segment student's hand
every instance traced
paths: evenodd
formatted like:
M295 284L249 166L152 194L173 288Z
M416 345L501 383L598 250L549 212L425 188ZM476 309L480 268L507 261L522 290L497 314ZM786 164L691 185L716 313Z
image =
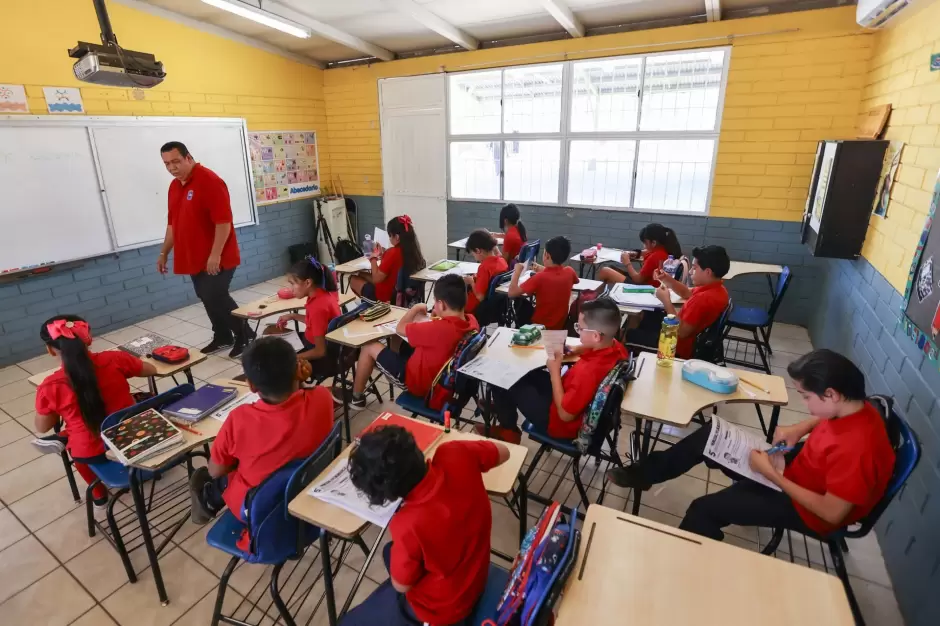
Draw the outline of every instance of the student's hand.
M475 276L469 275L463 277L464 279L465 284L470 285L472 286L475 282Z
M293 316L290 314L286 314L279 317L276 323L277 327L282 329L286 327L288 323L292 320Z
M772 481L778 474L778 472L766 451L755 449L750 452L749 462L751 469Z
M670 290L666 287L665 283L661 283L659 287L656 289L655 294L657 298L665 306L671 303L671 297Z
M625 251L621 253L621 263L624 265L629 265L632 261L633 253L629 251Z
M778 425L775 430L772 444L775 445L782 443L789 447L795 447L801 438L803 434L796 425L786 426Z
M514 267L514 273L517 275L521 275L525 268L525 264L521 263L516 263Z
M544 270L544 266L534 262L531 263L530 269L537 273L542 271Z
M384 251L383 247L379 243L375 243L372 251L369 258L373 258L377 259L381 256Z
M211 255L207 262L206 270L208 274L213 275L217 275L220 271L220 266L221 260L220 255Z
M158 256L157 265L157 269L160 274L167 274L168 270L167 263L167 255L162 253Z
M661 268L654 269L653 276L653 280L663 283L663 277L668 276Z
M426 315L428 314L427 304L423 303L417 303L412 306L411 309L415 316Z
M562 358L554 358L550 355L546 362L546 367L548 371L552 374L556 374L560 375L562 366Z
M298 358L297 363L297 368L296 377L298 381L303 381L307 380L311 377L312 373L312 364L305 359Z

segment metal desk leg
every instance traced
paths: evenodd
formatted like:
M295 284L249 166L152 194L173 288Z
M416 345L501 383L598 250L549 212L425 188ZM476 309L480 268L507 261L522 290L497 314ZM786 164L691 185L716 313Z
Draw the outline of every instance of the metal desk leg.
M154 397L159 393L157 389L156 380L157 379L154 376L148 377L148 384L150 392Z
M524 472L520 472L518 478L519 482L518 497L518 503L520 526L520 548L524 542L527 531L527 506L528 496L526 476Z
M367 570L379 548L387 530L387 527L382 529L371 547L362 567L359 572L355 581L340 612L339 616L342 617L346 614L359 588ZM361 541L361 535L358 540Z
M330 539L328 531L321 529L319 538L325 594L326 596L328 615L330 626L336 626L337 619L333 582L333 575L331 566L330 547Z
M638 433L642 425L643 431L642 438L640 444L638 454L639 458L634 460L635 463L644 461L649 454L652 437L652 420L644 420L636 419L636 430ZM632 511L633 515L639 515L642 491L634 488L633 493L634 501Z
M188 383L194 386L195 386L194 378L192 373L191 368L187 368L184 372L186 376L187 380Z
M779 420L780 410L781 410L779 406L773 406L772 412L769 426L767 436L767 442L772 444L773 437Z
M167 606L169 602L159 565L158 558L150 531L145 502L140 481L140 471L133 467L129 473L130 488L133 498L140 528L153 575L159 598L163 606Z
M345 347L340 345L337 367L341 383L341 390L343 401L343 419L347 444L352 442L349 409L349 400L352 394L352 388L351 386L347 394L346 385L347 370L343 368L344 359L343 355ZM334 386L336 381L334 380Z

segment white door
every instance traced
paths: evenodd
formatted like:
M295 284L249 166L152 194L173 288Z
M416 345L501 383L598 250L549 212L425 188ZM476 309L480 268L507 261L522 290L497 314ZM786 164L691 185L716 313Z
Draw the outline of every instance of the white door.
M446 78L444 74L386 79L379 80L381 139L385 220L407 213L413 220L424 257L429 264L447 257L446 182L446 141L445 134Z

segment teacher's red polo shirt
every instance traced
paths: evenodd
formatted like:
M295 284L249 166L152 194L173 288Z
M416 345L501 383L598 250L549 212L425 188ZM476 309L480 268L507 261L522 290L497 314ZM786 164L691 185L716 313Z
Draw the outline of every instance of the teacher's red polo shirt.
M173 227L174 250L174 274L194 275L205 271L214 238L216 225L228 223L233 227L222 251L220 267L223 271L239 266L240 258L234 227L229 194L226 184L216 173L197 163L185 185L175 178L170 184L168 195L168 224Z

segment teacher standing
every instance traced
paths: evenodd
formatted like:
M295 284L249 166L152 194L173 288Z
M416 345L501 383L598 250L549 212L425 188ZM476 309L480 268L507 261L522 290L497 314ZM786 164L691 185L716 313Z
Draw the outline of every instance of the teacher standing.
M202 302L212 325L213 340L200 351L209 354L231 347L230 358L240 356L247 344L244 324L230 314L238 306L229 293L229 288L240 258L233 220L229 193L225 182L215 173L195 161L185 145L174 141L161 146L161 155L167 170L174 178L169 187L168 196L168 224L164 241L157 263L158 272L166 273L169 252L175 249L173 273L190 275L196 295Z

